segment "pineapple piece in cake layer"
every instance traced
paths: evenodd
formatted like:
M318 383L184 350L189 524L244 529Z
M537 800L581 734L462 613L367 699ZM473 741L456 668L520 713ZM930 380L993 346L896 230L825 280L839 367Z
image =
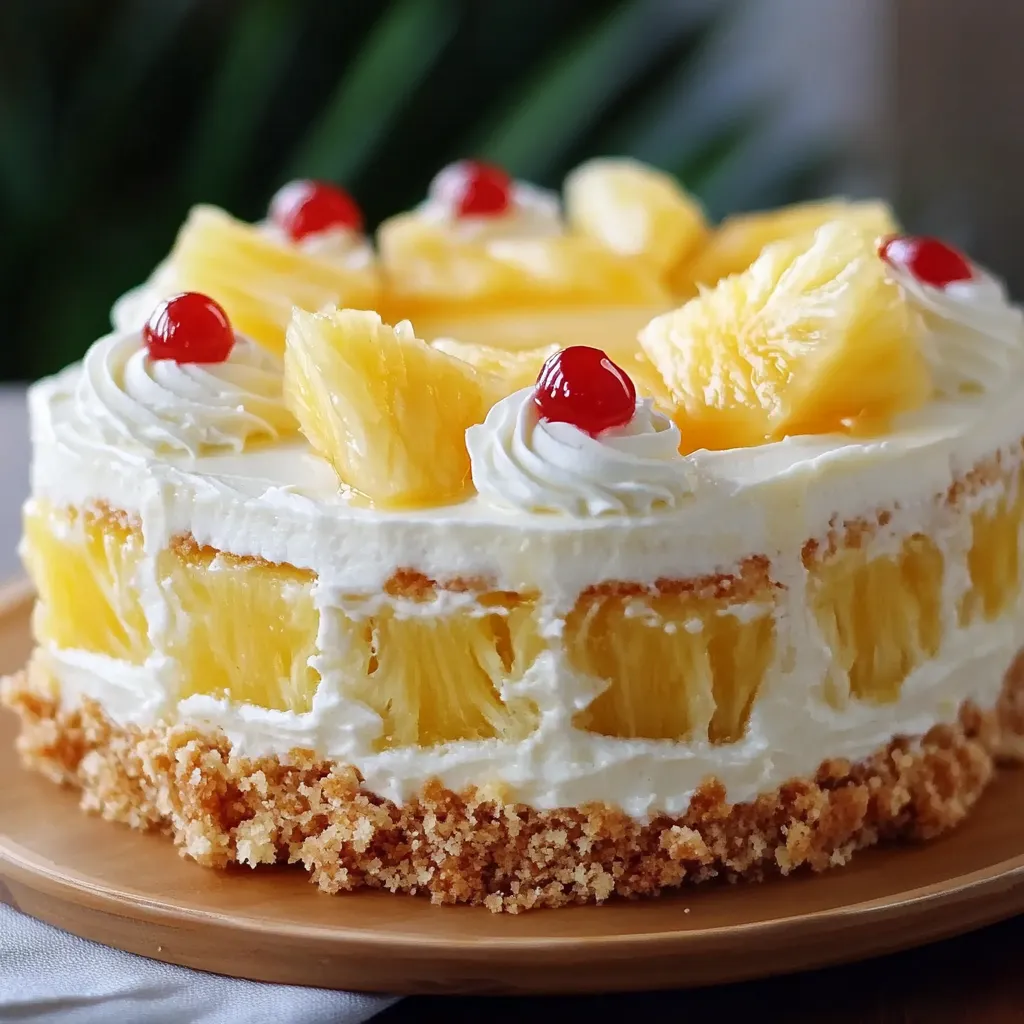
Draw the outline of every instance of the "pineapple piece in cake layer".
M499 738L510 741L524 737L537 725L537 707L528 699L502 693L508 685L516 683L544 647L532 602L517 594L480 594L476 611L433 616L406 616L387 609L370 617L355 619L336 611L337 623L347 637L341 667L347 694L375 709L383 725L378 747L427 746L454 741Z
M608 686L574 719L578 728L608 736L677 740L706 736L714 743L727 743L742 738L753 703L775 651L775 630L770 593L766 593L762 613L750 617L730 614L727 600L698 598L684 593L635 596L584 594L566 620L565 643L570 662L580 671L606 681Z
M342 482L379 507L424 507L460 500L471 487L470 464L465 442L465 429L481 421L502 390L501 381L417 339L408 321L391 328L374 312L328 309L315 314L296 310L286 338L284 398L314 449L332 463Z
M832 200L798 204L772 211L738 215L728 218L713 232L705 245L698 249L693 259L678 265L674 275L674 289L681 296L693 295L700 285L712 286L727 276L744 271L758 258L765 247L777 241L811 233L830 221L847 221L877 238L895 233L899 228L891 207L881 202Z
M664 379L673 399L685 451L752 446L793 435L882 428L892 416L922 404L932 391L929 373L920 348L920 324L899 288L889 281L876 251L874 233L839 220L822 226L814 235L774 243L744 273L728 277L675 311L654 320L640 334L640 345Z
M600 158L583 164L567 176L564 188L567 221L573 230L599 241L616 253L646 260L659 275L664 276L691 256L705 239L708 229L701 206L671 176L634 160Z
M64 649L77 649L141 665L153 650L135 576L143 556L143 537L121 517L105 516L92 512L56 509L38 499L25 506L23 557L38 596L33 626L37 639Z
M315 310L332 303L374 309L379 301L379 283L374 265L351 265L331 260L268 235L257 226L243 222L212 206L198 206L192 210L179 235L164 272L176 291L197 291L215 298L226 311L235 329L278 354L283 351L285 331L294 306Z
M170 628L165 649L180 664L182 679L181 698L200 693L272 709L302 713L309 711L320 677L309 664L316 651L319 616L312 599L313 573L288 566L270 565L190 547L162 553L159 562L162 590L168 602Z

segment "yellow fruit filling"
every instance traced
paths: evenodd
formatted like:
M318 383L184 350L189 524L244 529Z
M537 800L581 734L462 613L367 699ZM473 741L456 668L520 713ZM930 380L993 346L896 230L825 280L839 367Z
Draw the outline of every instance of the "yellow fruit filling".
M200 693L282 711L307 712L320 680L309 661L315 655L319 616L311 598L315 574L287 566L256 563L211 551L186 548L163 553L158 562L162 588L168 602L169 628L164 650L180 664L183 683L178 695L182 698Z
M1000 617L1020 593L1021 581L1020 535L1024 522L1024 469L1017 476L1015 494L1011 497L1001 496L994 508L976 510L972 515L972 540L967 559L971 586L960 603L960 621L966 625L982 619L991 621Z
M769 595L764 610L752 616L732 614L726 601L703 599L684 594L625 597L614 595L584 596L567 618L565 644L571 664L579 671L606 682L607 688L574 719L579 728L609 736L673 740L706 737L717 743L733 742L743 736L750 710L775 651L775 629Z
M82 650L137 664L143 663L152 651L146 617L141 604L137 575L142 557L142 537L121 518L92 512L56 510L43 502L34 501L25 506L23 556L38 596L33 625L37 639L61 648Z
M810 570L808 597L831 655L831 664L826 682L826 697L841 707L848 694L865 701L885 702L897 699L902 684L911 671L938 653L942 638L942 594L944 559L934 542L922 534L905 539L897 556L868 558L858 549L841 550Z
M684 451L754 446L793 435L882 429L897 414L921 405L931 394L931 379L919 345L919 322L899 288L889 280L875 249L874 236L839 220L822 226L813 236L779 242L767 248L746 272L726 278L673 312L653 320L640 334L640 345L665 382L675 404L675 416L682 433Z
M235 329L278 354L283 353L285 332L294 306L313 311L330 304L376 309L380 298L379 282L374 266L348 266L266 236L256 226L237 220L216 207L195 206L180 231L169 259L170 273L178 290L200 291L212 297L224 307Z
M347 656L342 665L346 693L375 709L383 721L383 733L378 745L381 749L399 746L429 746L459 740L520 739L533 730L537 720L536 706L525 698L503 698L502 689L519 679L542 648L532 603L513 594L480 595L484 607L478 612L436 616L400 616L390 609L364 619L354 619L337 612L347 639Z

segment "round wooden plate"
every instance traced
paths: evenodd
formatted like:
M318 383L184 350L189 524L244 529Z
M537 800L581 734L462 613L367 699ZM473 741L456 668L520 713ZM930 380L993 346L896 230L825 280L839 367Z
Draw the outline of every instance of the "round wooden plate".
M209 871L179 857L167 839L101 821L78 810L75 794L20 769L12 749L16 722L5 712L0 718L0 868L10 901L25 912L81 936L167 962L250 979L388 993L583 993L707 985L851 961L960 933L1024 911L1024 777L1009 773L996 782L966 826L932 844L863 852L850 866L824 875L773 880L759 885L711 885L661 899L498 916L479 908L431 906L425 899L377 892L331 897L320 894L298 869ZM28 652L29 593L22 587L0 596L0 673L18 668Z

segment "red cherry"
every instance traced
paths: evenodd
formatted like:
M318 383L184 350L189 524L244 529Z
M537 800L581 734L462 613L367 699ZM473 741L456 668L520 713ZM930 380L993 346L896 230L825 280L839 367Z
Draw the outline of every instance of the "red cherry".
M464 160L452 164L441 170L432 181L429 191L431 196L451 209L457 217L474 216L497 216L506 212L513 202L513 183L509 175L499 167L474 160Z
M884 240L879 247L879 256L891 265L909 270L919 281L937 288L943 288L954 282L973 279L974 273L970 260L954 248L935 238L910 236L893 236Z
M224 362L231 353L235 340L235 336L226 313L219 304L207 296L197 292L185 292L166 299L157 306L143 329L143 339L152 360L171 360L180 364L207 364Z
M608 429L623 426L633 418L636 404L636 391L630 377L601 350L585 346L573 346L555 353L546 360L537 379L534 402L543 420L570 423L593 437Z
M295 243L310 235L332 228L346 228L357 232L363 229L363 216L358 206L349 194L335 185L312 180L297 180L284 185L274 196L269 207L269 216Z

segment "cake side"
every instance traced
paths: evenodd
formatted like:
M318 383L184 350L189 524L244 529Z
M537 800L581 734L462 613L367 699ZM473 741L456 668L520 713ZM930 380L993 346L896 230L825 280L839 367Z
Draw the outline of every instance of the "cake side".
M414 571L395 574L378 593L346 593L304 570L200 547L188 536L164 551L148 553L138 519L106 508L69 512L34 502L27 511L26 555L42 597L36 615L40 662L60 681L68 707L83 699L99 700L114 722L146 728L175 721L225 733L238 757L282 756L296 746L360 770L367 790L401 804L434 778L455 791L482 784L540 810L595 802L611 802L642 821L660 813L683 814L706 774L715 774L735 803L810 773L827 757L865 758L895 733L923 734L935 724L952 722L963 701L993 706L1001 677L1024 638L1017 550L1024 509L1020 492L1021 444L1016 440L922 502L847 521L774 557L752 557L714 576L644 581L613 580L581 590L567 612L541 592L493 591L480 580L434 581ZM94 581L90 600L68 603L71 574Z

